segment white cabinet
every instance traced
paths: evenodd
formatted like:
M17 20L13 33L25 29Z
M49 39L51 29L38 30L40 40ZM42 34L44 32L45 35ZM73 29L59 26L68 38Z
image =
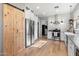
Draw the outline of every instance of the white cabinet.
M68 38L68 56L75 56L75 46L73 42L72 43L71 39L74 39L69 37Z
M52 32L50 31L48 31L48 39L52 39Z
M60 37L62 41L66 42L66 37L64 33L65 32L61 32L61 36L60 34L61 37Z

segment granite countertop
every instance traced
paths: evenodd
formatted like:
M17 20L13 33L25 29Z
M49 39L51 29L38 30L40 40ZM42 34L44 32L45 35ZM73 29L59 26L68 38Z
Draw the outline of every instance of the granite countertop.
M74 36L75 34L76 33L66 32L64 33L69 36Z
M75 35L72 41L73 41L73 42L78 49L79 49L79 35L76 35L75 33Z
M75 46L79 49L79 34L77 34L69 32L65 32L65 36L66 35L71 38L70 40L72 41Z

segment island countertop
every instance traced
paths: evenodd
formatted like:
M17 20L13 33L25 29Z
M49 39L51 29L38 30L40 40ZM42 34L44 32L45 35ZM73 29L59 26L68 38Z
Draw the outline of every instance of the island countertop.
M77 34L69 32L65 32L65 35L68 36L75 46L79 49L79 34Z

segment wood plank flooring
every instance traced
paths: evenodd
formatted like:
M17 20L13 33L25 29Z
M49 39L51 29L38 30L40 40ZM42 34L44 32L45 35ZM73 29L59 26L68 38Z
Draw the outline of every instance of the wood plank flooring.
M47 40L46 38L47 42L48 43L43 46L44 47L39 48L31 47L26 48L21 52L17 55L24 56L67 56L67 52L66 47L64 43L64 42L55 41L51 40ZM46 39L42 38L40 39L44 39L44 40Z

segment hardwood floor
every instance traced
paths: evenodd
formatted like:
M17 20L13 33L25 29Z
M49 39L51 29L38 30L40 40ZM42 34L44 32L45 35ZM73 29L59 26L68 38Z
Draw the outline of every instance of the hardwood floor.
M17 55L24 56L67 56L67 52L64 42L60 41L62 42L57 41L49 40L46 39L47 40L47 45L46 43L43 47L39 48L31 47L26 48L21 52ZM44 38L40 38L42 39L46 40Z

